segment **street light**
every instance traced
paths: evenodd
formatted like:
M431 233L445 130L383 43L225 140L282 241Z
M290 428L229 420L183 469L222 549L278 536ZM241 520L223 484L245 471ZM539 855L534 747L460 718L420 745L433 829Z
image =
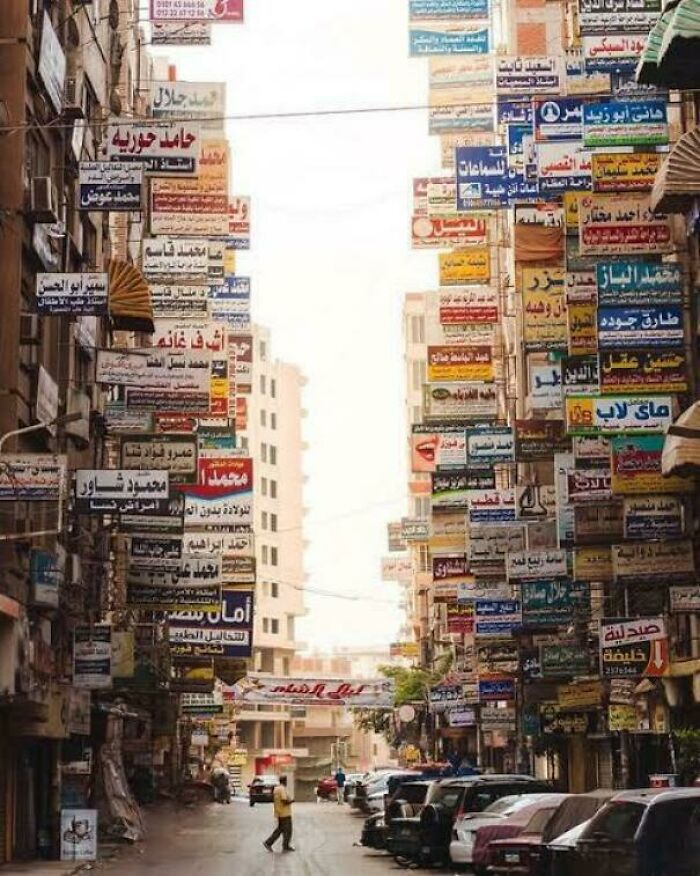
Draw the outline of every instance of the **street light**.
M77 421L83 417L80 411L60 416L48 421L41 421L26 427L10 431L0 437L0 454L6 441L13 437L19 436L49 428L55 425L61 425Z

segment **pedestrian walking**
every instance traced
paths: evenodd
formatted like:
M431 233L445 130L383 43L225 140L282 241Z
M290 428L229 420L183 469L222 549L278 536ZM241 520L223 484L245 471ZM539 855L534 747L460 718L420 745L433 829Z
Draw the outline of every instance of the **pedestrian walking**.
M283 838L283 851L287 852L296 851L291 845L292 831L292 811L291 807L294 801L290 796L287 787L287 777L283 775L280 779L280 784L275 787L273 793L273 810L278 823L276 828L267 840L262 843L268 851L272 852L274 844L281 835Z
M341 765L339 766L335 774L335 779L337 787L336 791L337 795L337 802L339 806L344 802L344 789L346 781L346 776Z

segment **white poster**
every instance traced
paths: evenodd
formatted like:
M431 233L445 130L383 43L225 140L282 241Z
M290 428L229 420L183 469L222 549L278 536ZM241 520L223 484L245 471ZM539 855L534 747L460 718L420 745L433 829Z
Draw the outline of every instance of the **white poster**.
M97 810L91 809L62 809L60 819L60 861L94 861L97 857Z

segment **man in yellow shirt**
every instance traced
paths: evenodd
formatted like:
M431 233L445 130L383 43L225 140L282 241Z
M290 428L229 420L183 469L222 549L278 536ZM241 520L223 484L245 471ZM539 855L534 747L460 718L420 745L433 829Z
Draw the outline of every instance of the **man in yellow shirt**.
M278 821L278 825L270 836L263 844L268 851L272 852L274 844L281 835L283 839L283 851L290 852L296 850L290 845L292 834L292 812L291 807L293 802L287 789L287 777L283 775L280 779L280 784L275 787L273 793L273 802L274 814Z

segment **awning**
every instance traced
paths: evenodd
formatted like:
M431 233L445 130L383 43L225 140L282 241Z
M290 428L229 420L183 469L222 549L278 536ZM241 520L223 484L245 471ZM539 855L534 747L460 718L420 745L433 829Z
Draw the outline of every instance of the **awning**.
M660 17L649 34L636 71L636 81L642 84L661 84L659 66L659 58L664 35L672 20L676 6L680 0L673 0L665 6Z
M667 476L672 474L679 475L688 475L697 474L700 469L700 402L695 402L668 428L662 453L662 475Z
M651 195L651 206L654 211L666 213L687 213L691 208L695 197L700 195L700 128L695 128L682 135L671 151L656 175Z
M646 84L655 84L678 90L696 88L700 80L700 0L671 0L664 8L661 16L647 38L647 42L637 69L637 81Z
M149 286L142 273L132 264L119 260L111 260L108 267L109 281L109 314L113 329L151 333L154 333L153 313Z

